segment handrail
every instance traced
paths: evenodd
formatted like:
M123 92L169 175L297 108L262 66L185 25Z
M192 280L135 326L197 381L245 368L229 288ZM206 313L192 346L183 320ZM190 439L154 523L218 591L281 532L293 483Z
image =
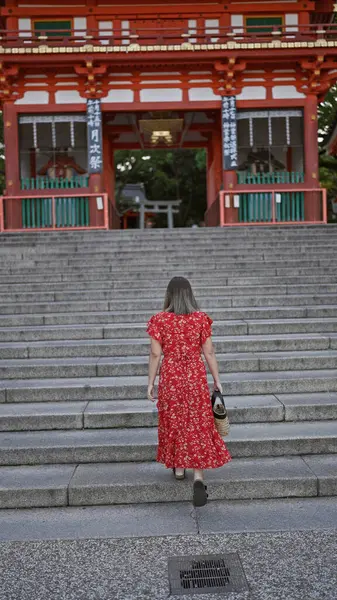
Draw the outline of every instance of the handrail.
M103 44L120 45L143 44L150 45L177 43L178 39L181 43L206 44L216 40L216 43L228 43L229 41L252 42L283 40L298 41L307 41L315 39L337 39L337 23L322 23L291 25L253 25L248 27L240 26L220 26L212 28L198 28L188 29L187 22L182 20L181 27L166 28L162 30L155 27L146 27L132 28L117 34L97 29L91 29L53 30L53 35L48 35L50 31L40 31L0 30L0 44L4 47L27 47L27 45L47 45L52 47L66 45Z

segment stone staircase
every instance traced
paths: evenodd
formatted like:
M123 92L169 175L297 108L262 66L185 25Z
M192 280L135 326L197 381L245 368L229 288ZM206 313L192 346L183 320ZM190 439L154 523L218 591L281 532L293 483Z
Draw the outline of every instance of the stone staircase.
M337 228L331 227L251 228L106 232L33 233L2 235L0 242L0 508L76 506L182 501L191 499L191 479L176 483L170 471L155 463L157 413L146 399L148 341L144 324L153 313L161 309L165 288L171 275L182 274L190 279L201 307L214 318L214 338L232 425L227 443L234 460L228 466L208 473L209 500L337 496Z

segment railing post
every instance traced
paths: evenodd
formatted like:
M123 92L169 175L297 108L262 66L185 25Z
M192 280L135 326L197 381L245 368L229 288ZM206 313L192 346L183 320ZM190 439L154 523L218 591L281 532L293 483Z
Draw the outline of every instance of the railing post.
M52 228L55 229L56 227L56 200L55 196L53 196L51 197L52 201Z
M225 223L225 217L224 198L224 191L220 191L219 195L220 209L219 214L220 212L220 227L223 227Z
M3 196L1 196L0 199L0 232L3 232L4 230L4 205Z
M105 193L103 196L104 206L104 227L105 229L109 229L109 215L108 198L108 194Z
M323 223L327 224L328 220L328 215L327 196L327 190L328 189L324 188L320 191L322 191L322 201L323 205L322 209L323 215Z
M272 191L272 222L275 223L276 223L276 214L275 197L275 191Z

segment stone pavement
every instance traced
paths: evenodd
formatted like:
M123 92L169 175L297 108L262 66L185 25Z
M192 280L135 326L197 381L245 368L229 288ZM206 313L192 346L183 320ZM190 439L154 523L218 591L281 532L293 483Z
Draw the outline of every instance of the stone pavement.
M167 570L167 557L178 555L233 552L239 552L251 591L239 594L213 595L195 594L181 596L187 600L214 600L222 598L229 600L335 600L337 585L336 558L337 552L337 532L322 531L292 532L285 532L177 536L100 540L88 540L29 542L14 542L0 545L4 573L1 581L0 600L161 600L169 597Z
M217 595L209 594L182 596L186 600L214 600L222 598L229 600L336 600L337 578L336 564L337 548L337 498L312 498L233 501L229 502L215 501L200 509L194 510L190 503L175 502L102 507L7 510L0 511L0 564L4 567L0 585L0 600L161 600L169 597L167 563L169 557L196 554L239 552L250 589L249 593Z

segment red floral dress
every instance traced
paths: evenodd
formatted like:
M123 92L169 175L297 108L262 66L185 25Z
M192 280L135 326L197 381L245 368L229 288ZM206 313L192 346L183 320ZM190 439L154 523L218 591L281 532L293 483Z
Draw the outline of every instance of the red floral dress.
M212 320L204 312L196 312L186 315L178 315L174 313L162 312L153 316L148 322L147 333L161 344L164 356L161 366L158 391L158 444L157 461L169 468L190 468L201 469L218 468L231 460L231 456L215 427L205 366L201 356L202 345L212 334L211 328Z

